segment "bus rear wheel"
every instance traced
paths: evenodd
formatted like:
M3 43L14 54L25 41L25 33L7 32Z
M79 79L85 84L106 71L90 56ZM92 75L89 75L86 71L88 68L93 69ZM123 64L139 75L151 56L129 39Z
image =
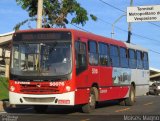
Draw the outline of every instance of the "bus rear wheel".
M130 106L134 105L135 101L135 89L133 85L132 85L130 89L129 97L125 99L125 102L126 106Z
M48 107L47 105L34 105L34 109L36 112L37 113L45 113Z
M92 87L90 91L89 102L86 104L82 106L82 111L85 113L89 113L95 109L96 103L96 92L97 88L96 87Z

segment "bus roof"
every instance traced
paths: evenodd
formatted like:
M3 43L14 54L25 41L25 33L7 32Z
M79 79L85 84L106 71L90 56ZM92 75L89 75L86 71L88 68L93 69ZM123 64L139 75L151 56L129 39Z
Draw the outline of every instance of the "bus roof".
M19 30L14 33L21 33L36 32L40 32L49 31L47 32L54 31L68 31L72 33L74 37L78 38L82 38L90 40L95 40L99 42L104 42L110 44L117 45L123 47L131 48L132 49L144 51L148 51L148 50L144 48L134 44L124 42L124 41L117 40L105 37L98 35L88 32L81 31L79 30L64 28L41 28L39 29L22 30Z
M41 28L39 29L22 30L19 30L14 33L25 33L34 32L38 32L49 31L47 32L54 31L69 31L74 35L72 36L79 38L77 37L81 38L84 38L90 40L94 40L107 43L110 44L118 45L119 46L126 47L126 45L121 41L119 41L109 38L98 35L88 32L81 31L79 30L64 28Z
M135 44L130 43L126 43L125 41L125 43L127 47L128 48L132 49L139 50L147 52L149 51L147 49Z
M75 36L80 36L78 37L84 38L90 40L95 40L99 42L103 42L106 43L120 46L125 47L127 46L124 44L124 42L113 39L98 35L88 32L85 32L77 30L72 30Z

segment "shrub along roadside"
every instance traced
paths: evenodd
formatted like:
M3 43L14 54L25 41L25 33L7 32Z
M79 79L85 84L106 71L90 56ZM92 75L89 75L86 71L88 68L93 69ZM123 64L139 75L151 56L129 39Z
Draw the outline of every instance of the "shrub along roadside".
M8 86L8 79L4 77L0 77L0 100L8 100L9 99Z

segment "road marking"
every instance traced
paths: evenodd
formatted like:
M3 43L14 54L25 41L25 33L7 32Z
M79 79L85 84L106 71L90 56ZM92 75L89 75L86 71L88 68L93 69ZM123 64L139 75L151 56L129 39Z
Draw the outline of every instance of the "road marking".
M83 120L79 120L82 121L89 121L91 119L81 119Z
M2 111L4 112L0 112L0 114L5 114L7 112Z
M123 109L114 111L117 112L121 112L129 110L131 108L125 108Z
M153 103L154 102L151 102L144 104L144 106L152 105Z

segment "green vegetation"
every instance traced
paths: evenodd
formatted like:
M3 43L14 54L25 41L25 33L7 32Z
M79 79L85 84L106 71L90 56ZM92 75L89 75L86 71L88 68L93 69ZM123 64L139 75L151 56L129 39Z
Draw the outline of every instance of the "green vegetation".
M43 28L60 27L65 28L66 26L66 24L80 24L83 26L85 25L87 21L91 19L92 20L96 21L97 19L97 17L92 14L87 13L87 10L80 5L77 1L78 0L44 0L43 5ZM37 6L38 0L16 0L17 4L21 6L22 8L28 12L30 18L23 21L17 24L14 28L16 30L17 30L24 24L30 21L36 21L37 13Z
M0 100L5 100L9 98L8 89L8 79L7 79L4 77L0 77Z

